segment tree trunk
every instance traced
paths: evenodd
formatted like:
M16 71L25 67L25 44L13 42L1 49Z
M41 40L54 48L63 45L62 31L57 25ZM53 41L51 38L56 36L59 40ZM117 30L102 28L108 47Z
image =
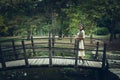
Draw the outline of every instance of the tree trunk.
M90 44L94 43L93 42L92 40L93 38L93 34L91 32L90 37Z
M27 40L30 40L31 38L31 33L28 29L27 34Z
M63 37L62 32L63 20L62 18L61 20L61 24L58 36L59 36L59 39L62 39Z
M114 41L113 40L113 33L110 33L109 43L110 42Z

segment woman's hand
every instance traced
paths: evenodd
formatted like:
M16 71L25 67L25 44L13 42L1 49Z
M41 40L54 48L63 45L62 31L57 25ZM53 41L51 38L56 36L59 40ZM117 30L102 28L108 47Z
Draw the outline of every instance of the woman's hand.
M81 37L75 37L75 39L80 40L84 39Z

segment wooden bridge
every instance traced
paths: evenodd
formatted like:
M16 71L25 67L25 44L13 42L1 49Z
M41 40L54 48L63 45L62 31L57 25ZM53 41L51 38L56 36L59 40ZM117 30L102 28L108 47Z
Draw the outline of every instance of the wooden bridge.
M30 41L24 39L20 40L12 40L0 42L0 70L16 69L23 68L28 68L45 67L74 67L78 68L93 69L102 69L106 68L107 64L106 53L106 44L103 44L103 49L101 50L99 50L99 42L96 43L98 44L85 45L85 50L86 54L94 55L92 56L95 58L85 58L85 62L83 63L78 61L78 50L80 50L78 46L80 41L76 40L74 42L66 38L64 41L65 42L64 44L62 40L58 40L54 38L33 38L32 36ZM103 53L101 55L101 59L98 57L99 53ZM94 52L95 54L90 53L90 52ZM67 48L66 46L67 44ZM69 49L68 47L69 45Z

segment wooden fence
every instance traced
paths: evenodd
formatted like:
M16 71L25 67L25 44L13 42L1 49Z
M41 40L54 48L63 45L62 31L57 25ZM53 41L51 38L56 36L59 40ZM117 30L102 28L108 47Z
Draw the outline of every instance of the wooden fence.
M80 50L79 47L79 42L78 40L74 40L74 42L69 42L69 38L66 38L62 43L62 40L55 41L58 39L54 37L52 38L33 38L32 36L30 41L28 41L24 39L18 41L14 40L5 41L0 43L0 61L2 65L2 68L6 68L6 64L4 64L8 61L12 61L24 59L25 61L25 65L28 66L29 66L29 64L28 59L30 58L48 57L49 59L49 66L52 66L52 58L55 57L61 57L61 58L64 56L56 56L54 55L58 53L55 53L55 51L58 52L60 51L56 51L59 49L61 51L68 50L66 51L71 51L72 56L67 56L67 57L65 56L64 58L68 58L75 59L75 65L77 68L78 64L78 50ZM98 41L96 44L93 44L85 45L85 51L89 51L90 53L92 56L93 54L93 59L89 59L87 60L101 61L102 63L102 68L105 68L107 66L106 51L106 45L104 42L103 49L101 50L99 50L100 45ZM37 50L40 50L41 53L42 50L46 50L48 53L48 55L46 56L40 56L36 54ZM102 59L99 59L99 53L102 53ZM94 54L91 53L92 52L92 51L96 53ZM69 46L71 47L64 47L66 46L70 45ZM34 40L37 39L37 41ZM30 53L29 51L30 49ZM59 46L56 46L57 45ZM32 54L32 57L31 56Z

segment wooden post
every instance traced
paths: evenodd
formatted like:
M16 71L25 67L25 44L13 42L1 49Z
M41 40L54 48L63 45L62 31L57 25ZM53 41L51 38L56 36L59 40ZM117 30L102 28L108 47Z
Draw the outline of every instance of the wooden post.
M53 33L52 38L52 54L54 57L54 47L55 39L55 35Z
M31 41L33 53L34 56L35 54L35 49L34 45L33 36L31 36Z
M72 34L70 34L70 44L72 44Z
M102 62L102 69L104 69L106 64L106 43L104 43L103 55Z
M16 51L15 42L16 41L12 40L12 45L15 58L16 59L18 59L18 55Z
M2 66L3 70L4 68L5 70L6 66L3 54L1 46L1 43L0 45L0 54Z
M98 52L99 46L99 42L97 42L96 46L96 50L95 59L98 59Z
M76 54L76 49L77 43L76 45L76 40L75 38L74 47L74 54Z
M49 36L49 66L52 66L52 49L51 42L51 38Z
M22 41L22 45L24 54L25 64L28 68L29 65L27 56L26 52L26 49L25 44L23 39Z
M107 80L108 78L108 73L109 75L108 70L108 62L106 56L106 49L107 45L108 44L104 43L103 55L102 62L102 71L101 69L102 80Z
M75 39L75 46L76 44L75 51L75 65L77 68L78 64L78 57L79 45L79 40Z
M93 37L91 32L90 37L90 44L93 44Z

